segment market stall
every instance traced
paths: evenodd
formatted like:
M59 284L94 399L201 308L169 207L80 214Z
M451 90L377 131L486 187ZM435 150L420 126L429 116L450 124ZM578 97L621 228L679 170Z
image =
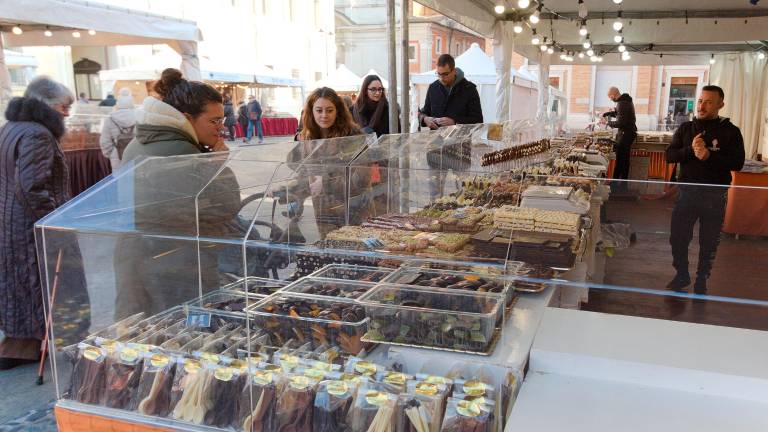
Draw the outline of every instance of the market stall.
M358 76L343 64L341 64L325 78L319 81L315 85L315 87L329 87L333 89L338 93L353 96L359 92L362 82L362 78Z
M112 171L109 159L103 155L100 144L101 124L107 117L107 113L95 114L78 113L67 118L65 135L61 139L60 145L66 159L69 170L69 177L72 196L78 195L108 176Z

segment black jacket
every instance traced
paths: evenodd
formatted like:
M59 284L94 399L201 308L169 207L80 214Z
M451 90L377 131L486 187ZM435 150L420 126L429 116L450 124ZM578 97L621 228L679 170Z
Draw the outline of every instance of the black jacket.
M232 103L228 102L229 103L224 103L224 106L225 126L229 127L230 126L234 126L236 122L235 114Z
M457 81L449 91L438 79L429 86L424 106L420 111L420 122L423 126L423 116L434 117L448 117L452 119L458 124L470 124L483 123L483 117L479 94L476 85L464 78L462 74L458 74L456 78Z
M732 182L731 171L739 171L744 166L745 154L743 139L740 130L726 118L718 118L711 120L695 120L683 123L675 132L672 142L666 150L667 161L671 163L679 163L681 168L680 182L728 185ZM694 139L700 132L710 152L708 160L702 161L695 157L692 145Z
M615 120L607 122L610 127L618 129L624 132L637 132L635 110L632 98L627 93L621 95L617 101L616 109L603 114L604 117L614 117L617 119Z

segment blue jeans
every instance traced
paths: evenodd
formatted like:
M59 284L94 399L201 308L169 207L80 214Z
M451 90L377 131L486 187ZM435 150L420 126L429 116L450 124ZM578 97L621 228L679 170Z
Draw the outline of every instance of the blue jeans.
M263 140L262 120L249 120L246 135L247 140L249 140L253 137L254 133L254 126L255 124L256 134L260 141Z

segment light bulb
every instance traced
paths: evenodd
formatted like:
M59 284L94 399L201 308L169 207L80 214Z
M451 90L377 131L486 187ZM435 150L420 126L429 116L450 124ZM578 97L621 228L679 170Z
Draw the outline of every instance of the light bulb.
M561 53L559 57L561 60L565 60L566 56L565 53Z
M598 62L602 62L603 61L603 57L602 56L598 56L597 59Z
M588 13L588 11L586 5L583 0L578 0L578 16L583 19L587 17Z
M79 31L76 30L72 32L72 36L75 38L80 38L81 36L81 35Z
M543 44L540 46L540 50L543 52L547 51L547 46Z
M553 48L551 47L550 46L547 50L548 55L549 54L553 54L554 52Z
M514 33L518 34L522 33L523 29L523 28L522 24L518 21L514 23L513 29Z
M618 31L622 29L623 27L623 23L621 20L617 19L613 24L613 29L616 31Z
M540 20L540 14L538 10L537 10L529 17L529 21L533 24L537 24Z
M713 65L717 62L716 61L714 57L714 54L712 54L710 59L709 62L712 66Z
M578 55L579 58L582 59L586 56L585 55L584 52L579 52Z
M593 55L590 57L590 61L593 62L597 62L597 57Z
M591 46L591 42L588 38L587 40L585 40L582 46L586 49L589 49L592 45Z
M622 43L623 39L623 36L620 34L618 34L614 36L614 42L617 43Z
M613 3L616 4L621 4L623 0L613 0Z
M12 28L12 33L16 35L20 35L23 34L23 31L21 27L17 25Z
M44 32L44 36L48 37L52 37L53 35L53 34L50 30L46 29Z
M591 57L595 55L595 54L594 50L590 49L589 50L588 49L586 53L587 55L587 56Z
M89 31L88 29L88 34L92 36L94 36L96 33L96 31L92 29L90 29Z
M580 27L579 32L579 33L581 36L585 36L588 34L588 30L585 23L583 22Z
M517 3L519 8L526 8L530 6L530 0L518 0L518 2Z
M622 53L621 57L623 61L627 61L631 59L630 53L625 51L625 52Z
M538 45L542 42L537 34L535 29L533 29L533 35L531 41L532 44L534 45Z
M618 51L622 53L626 52L626 48L625 45L622 44L618 46Z
M759 52L757 58L758 56L758 59L762 60L766 58L766 56L764 52Z

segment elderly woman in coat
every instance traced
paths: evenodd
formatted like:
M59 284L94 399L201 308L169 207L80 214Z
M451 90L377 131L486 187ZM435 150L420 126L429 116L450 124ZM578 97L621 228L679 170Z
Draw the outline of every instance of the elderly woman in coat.
M70 198L68 173L63 152L59 146L59 140L65 132L64 119L75 99L72 93L63 85L44 76L30 83L23 97L12 99L5 113L8 122L0 130L0 327L5 337L0 343L0 371L39 359L45 324L43 309L44 290L41 281L36 252L34 223L64 204ZM85 293L82 267L73 274L62 275L63 285L67 286L60 298L69 298L71 293L66 292L71 287ZM76 240L65 241L61 255L81 263ZM78 321L87 328L90 317L82 294L71 297L85 304L85 318Z

